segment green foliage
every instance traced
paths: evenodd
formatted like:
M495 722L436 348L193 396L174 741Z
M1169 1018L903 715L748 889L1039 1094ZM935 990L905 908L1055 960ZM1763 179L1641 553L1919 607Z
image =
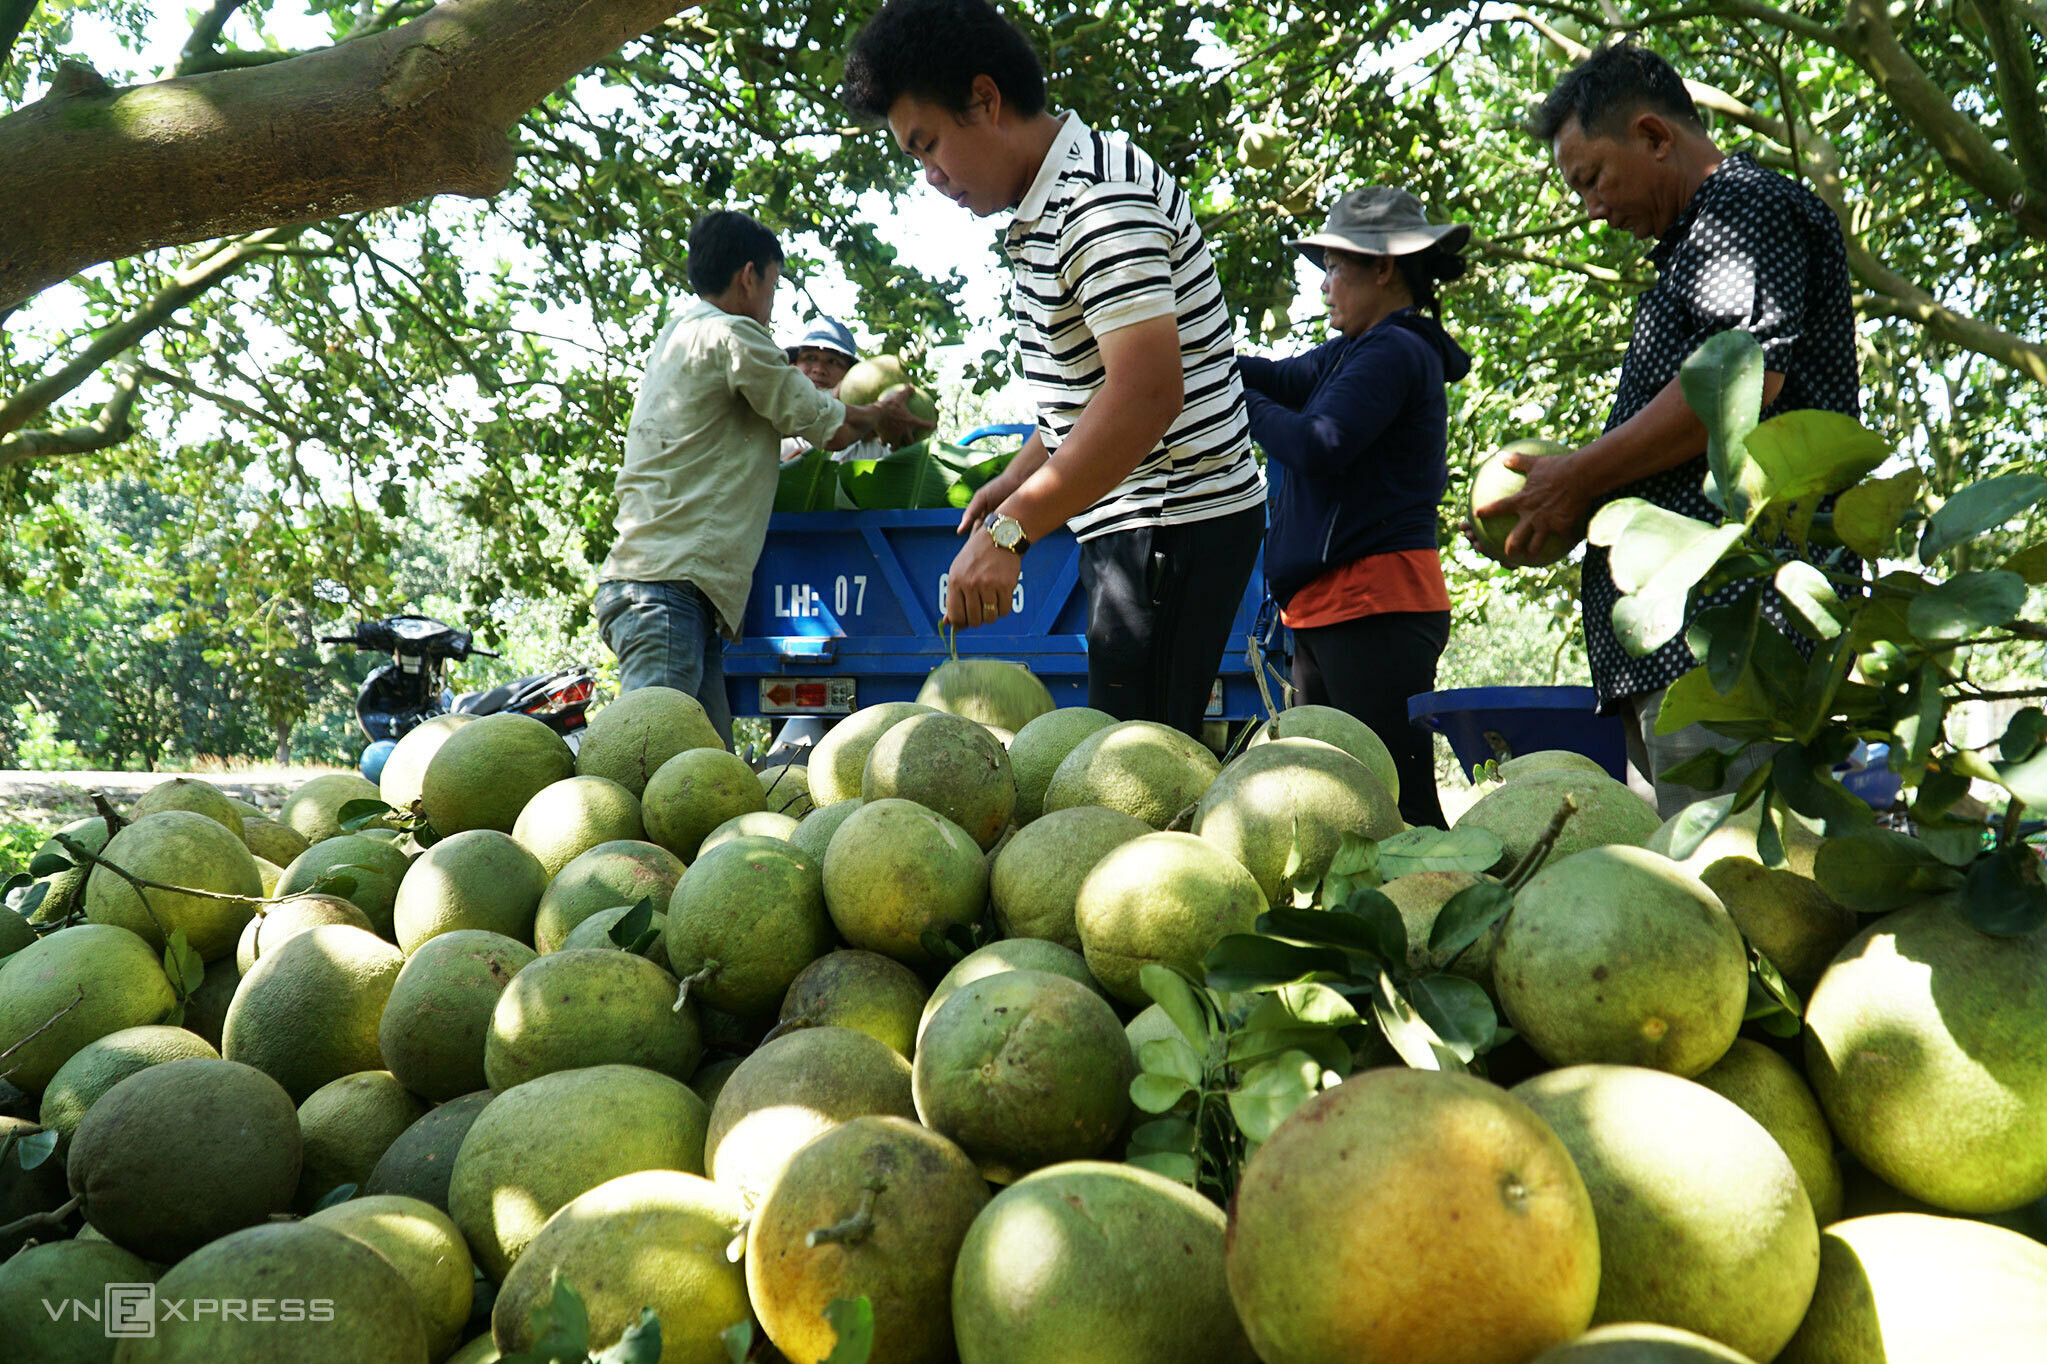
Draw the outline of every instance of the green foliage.
M558 1272L553 1276L551 1301L535 1306L528 1321L533 1344L526 1350L501 1356L505 1364L657 1364L662 1355L659 1316L650 1308L643 1308L639 1320L627 1329L617 1343L594 1355L590 1350L588 1314L580 1296Z

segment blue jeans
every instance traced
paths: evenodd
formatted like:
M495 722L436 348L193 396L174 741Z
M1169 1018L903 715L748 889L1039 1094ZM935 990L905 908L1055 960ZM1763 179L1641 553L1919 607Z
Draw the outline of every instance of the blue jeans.
M723 640L717 630L716 611L702 592L688 581L645 582L612 580L601 583L592 603L600 634L619 661L622 693L650 686L670 687L698 699L729 750L732 744L733 725L722 667Z

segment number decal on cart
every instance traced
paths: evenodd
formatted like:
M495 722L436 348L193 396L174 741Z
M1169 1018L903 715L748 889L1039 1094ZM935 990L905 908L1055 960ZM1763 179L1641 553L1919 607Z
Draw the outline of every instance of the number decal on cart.
M825 614L823 593L806 583L791 583L774 585L773 613L776 618L816 618ZM866 575L840 576L835 580L830 611L836 618L863 614L868 580Z

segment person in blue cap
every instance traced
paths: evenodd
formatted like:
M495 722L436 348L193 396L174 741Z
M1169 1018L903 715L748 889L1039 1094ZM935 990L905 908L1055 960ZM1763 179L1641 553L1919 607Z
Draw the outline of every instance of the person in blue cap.
M859 359L857 345L849 329L836 318L821 315L797 342L783 348L790 361L819 391L835 396L842 381ZM890 452L890 445L877 436L869 436L833 452L833 458L838 461L881 458ZM782 464L788 464L817 448L813 442L797 435L784 439L780 454Z

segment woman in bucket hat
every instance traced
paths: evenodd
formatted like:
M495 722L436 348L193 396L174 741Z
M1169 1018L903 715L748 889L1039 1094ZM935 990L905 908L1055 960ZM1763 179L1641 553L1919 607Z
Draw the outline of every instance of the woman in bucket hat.
M1293 680L1300 702L1338 707L1366 723L1389 746L1396 767L1401 815L1410 824L1442 827L1430 738L1407 719L1407 698L1433 689L1437 663L1448 641L1450 604L1437 553L1438 508L1447 483L1447 384L1465 377L1471 360L1440 324L1436 284L1460 277L1470 225L1429 223L1417 198L1398 188L1370 186L1339 198L1321 231L1289 244L1325 272L1322 290L1336 338L1291 359L1238 358L1253 440L1265 451L1271 488L1264 570L1294 640Z

